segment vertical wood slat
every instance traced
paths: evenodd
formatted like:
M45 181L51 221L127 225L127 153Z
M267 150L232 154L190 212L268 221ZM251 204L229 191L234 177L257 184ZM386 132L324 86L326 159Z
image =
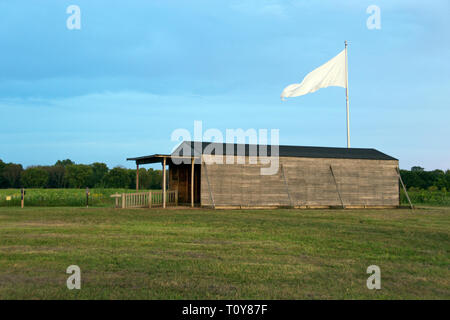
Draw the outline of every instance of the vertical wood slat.
M150 209L152 206L152 192L150 191L148 195L148 205Z
M142 208L146 207L149 208L160 205L164 207L164 193L161 189L161 191L155 191L136 193L123 193L121 196L121 208ZM177 205L178 203L178 190L174 190L170 191L166 191L166 204Z

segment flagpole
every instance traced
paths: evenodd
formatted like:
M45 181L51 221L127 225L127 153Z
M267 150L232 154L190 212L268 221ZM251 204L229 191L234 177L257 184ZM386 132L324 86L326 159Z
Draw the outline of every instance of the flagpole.
M345 40L345 70L346 92L346 106L347 126L347 148L350 148L350 136L349 117L349 106L348 87L348 68L347 49L347 40Z

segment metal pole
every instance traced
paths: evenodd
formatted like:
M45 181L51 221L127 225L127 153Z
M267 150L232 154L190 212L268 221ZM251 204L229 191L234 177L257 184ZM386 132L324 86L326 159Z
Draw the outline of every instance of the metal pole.
M349 106L348 87L348 67L347 48L347 41L345 41L345 66L346 94L346 106L347 126L347 148L350 148L350 134L349 115Z

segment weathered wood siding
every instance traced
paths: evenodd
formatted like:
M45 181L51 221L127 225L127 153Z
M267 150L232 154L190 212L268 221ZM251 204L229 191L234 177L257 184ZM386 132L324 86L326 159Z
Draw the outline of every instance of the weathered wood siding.
M178 165L170 164L169 167L169 190L177 190L179 203L191 203L191 164L184 164ZM196 164L194 168L194 202L199 204L200 200L200 165Z
M340 206L341 202L336 187L336 182L341 195L343 203L346 207L357 206L399 206L399 192L398 177L396 171L399 162L395 160L369 160L347 159L313 158L280 157L280 165L277 175L260 175L260 168L269 166L265 164L248 164L248 157L245 164L207 164L203 163L201 170L201 206L212 206L211 194L217 207L236 206L248 207L269 206L309 206L313 207L322 206ZM335 184L330 168L331 164L336 180ZM284 170L285 180L283 176Z

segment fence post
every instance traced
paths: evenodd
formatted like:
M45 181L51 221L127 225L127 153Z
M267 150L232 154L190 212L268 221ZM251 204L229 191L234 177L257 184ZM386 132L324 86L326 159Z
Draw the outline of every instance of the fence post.
M152 193L150 190L148 197L149 197L148 200L148 205L150 209L152 206Z
M178 187L175 191L175 206L178 206Z
M21 191L21 208L24 208L24 203L25 193L26 193L24 188L22 188Z
M88 208L89 202L89 196L90 192L88 187L86 187L86 208Z
M125 193L122 193L122 208L126 208L126 200Z

